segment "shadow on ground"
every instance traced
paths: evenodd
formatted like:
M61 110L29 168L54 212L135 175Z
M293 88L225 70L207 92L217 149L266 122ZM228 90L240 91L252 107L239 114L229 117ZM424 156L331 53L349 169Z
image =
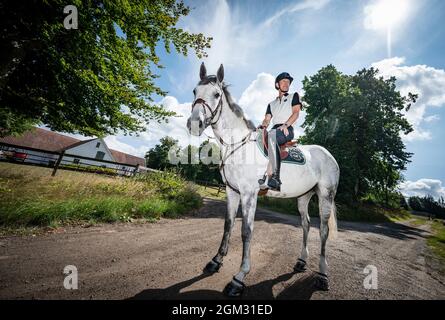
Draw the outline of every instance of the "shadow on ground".
M180 291L190 285L213 275L203 274L163 289L146 289L127 300L175 300L179 299L184 300L214 300L225 299L238 300L242 299L289 300L307 300L311 299L313 293L318 290L315 287L315 274L308 272L302 275L301 274L289 273L281 275L274 279L264 281L260 283L251 286L247 286L241 298L228 298L221 292L214 290L199 290L184 292ZM274 297L273 288L275 284L285 283L285 288Z
M364 233L374 233L401 240L415 239L417 237L426 238L429 234L427 231L404 224L391 222L379 223L358 222L338 221L338 228L339 232L350 231L354 231ZM258 207L255 219L257 221L265 221L269 223L279 223L291 225L297 227L301 227L301 220L299 216L289 214L277 213L267 210ZM190 218L219 218L223 219L226 212L226 201L210 199L211 198L206 198L206 202L204 206L191 215L186 216ZM317 218L311 217L311 227L319 228L319 219ZM241 217L241 206L238 210L237 217ZM221 229L223 229L224 223L222 220L221 225Z

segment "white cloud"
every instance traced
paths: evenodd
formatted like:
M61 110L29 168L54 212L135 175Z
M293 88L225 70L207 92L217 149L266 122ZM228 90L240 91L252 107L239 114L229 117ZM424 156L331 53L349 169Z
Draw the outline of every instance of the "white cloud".
M210 72L215 72L221 63L228 67L249 67L253 58L257 55L257 51L259 47L267 45L267 41L270 37L270 30L256 26L250 21L245 12L236 7L231 8L225 0L219 0L215 2L208 2L193 11L190 16L184 19L184 29L194 33L203 33L204 35L213 37L211 44L211 48L207 49L208 57L199 61L193 55L191 61L191 72L198 74L199 69L199 65L203 60Z
M104 139L107 145L110 149L113 149L122 152L136 156L143 157L144 157L149 148L148 147L144 145L137 147L128 144L121 141L120 141L118 136L108 136L104 138Z
M331 0L305 0L288 6L281 10L271 13L270 17L260 21L255 21L248 11L247 13L244 7L237 5L229 5L226 0L219 0L215 1L208 1L193 9L189 15L179 22L179 26L192 33L202 33L213 38L211 42L211 48L207 49L208 57L199 59L193 54L187 60L189 64L181 75L170 80L175 87L178 83L181 88L185 84L196 81L198 75L201 62L205 62L209 74L215 74L221 63L234 73L242 74L243 70L250 71L265 63L264 58L270 51L282 31L277 27L280 22L279 17L304 10L317 10L323 8ZM313 19L298 28L304 27L304 31L298 30L298 34L305 31L308 35L313 28L320 25L319 21ZM271 69L271 61L267 61Z
M266 111L267 105L272 100L277 96L277 92L274 87L274 83L275 77L270 74L266 73L261 73L257 75L257 77L244 91L239 100L239 104L243 109L246 115L255 123L260 123L264 119L264 115Z
M427 122L431 122L440 120L440 118L437 114L433 114L435 115L428 116L424 118L424 121Z
M306 9L318 10L326 6L330 1L331 0L305 0L303 1L291 4L282 9L266 20L263 24L265 27L269 27L275 22L282 16L286 14L294 13L299 11L308 10Z
M438 69L424 65L404 66L405 61L405 57L395 57L393 58L384 60L371 64L371 66L379 69L379 74L386 78L394 75L397 79L397 86L402 95L406 96L408 92L415 93L419 95L417 102L413 104L408 112L405 112L408 121L413 125L414 131L403 138L408 141L421 140L426 140L432 138L430 130L424 128L424 124L440 119L437 115L426 116L427 111L433 107L441 107L445 105L445 72L443 69Z
M429 179L423 178L425 179L420 179L416 181L407 181L400 184L399 187L400 192L405 196L409 197L410 196L418 196L422 197L430 194L433 198L437 199L441 197L441 196L445 197L445 189L442 185L442 181L434 179Z
M191 102L179 103L175 97L171 96L166 96L158 103L164 106L166 110L177 112L178 116L172 117L169 118L168 123L162 122L163 123L151 122L148 126L147 132L139 133L142 140L152 147L156 144L158 144L160 139L166 136L171 137L177 140L179 145L184 147L190 144L197 145L208 138L204 135L200 137L191 136L188 131L186 126L188 117L190 116L191 106ZM204 132L210 136L213 136L213 134L210 128L209 128Z

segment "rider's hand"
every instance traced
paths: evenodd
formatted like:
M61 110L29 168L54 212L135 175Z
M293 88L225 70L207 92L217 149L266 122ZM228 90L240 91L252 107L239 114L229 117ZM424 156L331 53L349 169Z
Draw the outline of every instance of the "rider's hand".
M279 128L278 126L278 129L284 132L285 136L288 136L289 132L287 126L283 124L283 126L282 124Z
M262 130L262 129L266 128L261 124L256 128Z

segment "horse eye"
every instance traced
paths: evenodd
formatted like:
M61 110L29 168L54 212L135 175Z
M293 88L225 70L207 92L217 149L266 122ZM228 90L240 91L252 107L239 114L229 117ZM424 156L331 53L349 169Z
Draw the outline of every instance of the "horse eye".
M220 95L221 94L217 93L215 94L215 98L218 98Z

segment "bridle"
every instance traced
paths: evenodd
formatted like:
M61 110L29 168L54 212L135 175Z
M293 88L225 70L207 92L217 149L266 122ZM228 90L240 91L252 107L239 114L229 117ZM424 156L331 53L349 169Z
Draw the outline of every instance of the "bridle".
M204 123L205 127L216 124L220 117L222 112L222 94L220 100L214 111L213 111L205 100L201 98L196 99L193 103L192 106L192 111L197 103L201 103L205 108L204 109L205 116L207 114L206 109L207 108L210 112L211 116L210 118L206 116L204 120ZM213 123L213 120L216 115L218 111L219 110L220 110L218 118Z
M206 128L209 125L214 126L219 120L221 116L222 110L223 93L217 106L213 111L205 100L201 98L195 100L192 105L192 113L196 104L201 103L204 107L204 113L205 115L204 124ZM222 171L227 185L233 190L237 193L240 194L239 190L238 190L229 183L225 175L224 167L225 163L224 163L233 153L239 149L249 141L257 141L249 139L253 131L249 129L249 132L241 141L233 143L226 143L220 136L219 139L221 144L227 147L232 147L238 145L235 149L231 150L231 152L226 156L222 158L221 163L219 167ZM208 109L211 115L210 117L205 116L207 115L206 108ZM214 121L213 121L218 112L219 111L218 118ZM214 139L213 137L209 137L206 133L207 138ZM225 155L226 155L228 150L226 148Z

